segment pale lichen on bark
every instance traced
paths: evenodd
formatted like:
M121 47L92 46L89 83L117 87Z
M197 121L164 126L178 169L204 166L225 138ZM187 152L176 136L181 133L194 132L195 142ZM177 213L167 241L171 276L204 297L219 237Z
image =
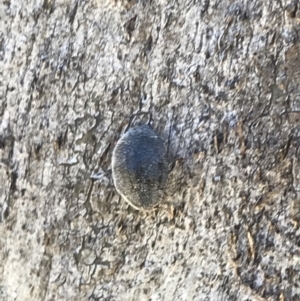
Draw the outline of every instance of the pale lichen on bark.
M274 300L299 300L300 265L299 144L299 1L127 1L123 0L65 1L9 1L0 2L0 296L0 300ZM167 201L175 205L174 217L170 220L164 212L143 216L123 202L114 189L109 172L112 150L132 113L140 110L153 112L155 129L167 142L170 128L171 153L182 159L175 167L169 180L176 182Z

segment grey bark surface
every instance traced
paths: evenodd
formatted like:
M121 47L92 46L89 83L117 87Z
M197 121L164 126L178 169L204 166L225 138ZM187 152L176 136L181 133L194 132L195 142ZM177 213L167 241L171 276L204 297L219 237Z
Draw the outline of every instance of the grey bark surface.
M299 41L300 13L298 1L238 1L96 0L92 1L8 0L0 3L0 300L166 300L300 300L300 173L299 149L300 143L300 45ZM113 187L110 172L112 150L133 113L140 110L153 112L154 128L170 146L170 152L179 159L170 175L170 187L166 202L175 209L172 217L162 211L142 215L122 200Z

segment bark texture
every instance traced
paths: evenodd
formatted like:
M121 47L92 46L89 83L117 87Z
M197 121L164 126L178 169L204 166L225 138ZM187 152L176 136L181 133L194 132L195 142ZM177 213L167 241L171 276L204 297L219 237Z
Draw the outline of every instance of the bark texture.
M144 0L99 0L83 1L37 0L1 0L0 9L0 301L98 300L266 300L291 301L300 300L300 164L299 157L300 135L300 5L298 1ZM183 159L177 162L170 176L170 189L166 201L174 206L173 218L161 210L152 214L142 214L128 206L114 190L109 172L113 148L133 113L140 110L153 112L154 128L170 145L170 153Z

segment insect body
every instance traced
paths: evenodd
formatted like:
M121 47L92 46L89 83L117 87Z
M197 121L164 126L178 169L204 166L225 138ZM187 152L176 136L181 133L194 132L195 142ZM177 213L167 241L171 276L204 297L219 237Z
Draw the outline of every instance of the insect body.
M168 167L163 140L155 133L149 125L142 125L128 130L120 139L117 143L113 151L112 160L112 175L116 189L119 193L130 205L139 210L150 210L161 202L164 195L164 190L167 182L168 174Z

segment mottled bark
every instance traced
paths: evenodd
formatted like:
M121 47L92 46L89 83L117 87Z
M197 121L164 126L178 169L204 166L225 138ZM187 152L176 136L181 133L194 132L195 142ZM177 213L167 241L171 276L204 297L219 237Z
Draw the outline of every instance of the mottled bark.
M0 3L0 300L73 300L300 300L300 172L299 150L300 142L300 44L299 40L300 16L298 1L258 1L134 0L54 1L48 0L7 0ZM166 201L174 206L173 219L164 211L144 215L127 205L115 191L109 172L113 147L132 114L140 110L153 112L154 128L170 145L170 152L183 160L177 161L170 177L171 189Z

